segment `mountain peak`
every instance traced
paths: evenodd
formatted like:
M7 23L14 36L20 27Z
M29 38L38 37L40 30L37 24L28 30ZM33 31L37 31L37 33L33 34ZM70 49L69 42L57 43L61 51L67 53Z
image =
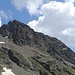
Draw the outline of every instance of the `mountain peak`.
M13 23L13 25L22 24L21 22L17 20L12 20L14 21L10 21L9 20L8 25L12 25Z
M29 28L31 31L31 28L27 25L23 23L19 22L21 21L14 20L13 21L9 21L8 24L1 25L3 26L0 28L0 34L5 37L6 36L8 36L10 34L14 34L15 32L15 34L20 32L27 31Z
M29 27L27 25L17 20L12 20L14 21L9 21L8 24L5 25L10 26L18 26L16 27L21 26L25 26Z

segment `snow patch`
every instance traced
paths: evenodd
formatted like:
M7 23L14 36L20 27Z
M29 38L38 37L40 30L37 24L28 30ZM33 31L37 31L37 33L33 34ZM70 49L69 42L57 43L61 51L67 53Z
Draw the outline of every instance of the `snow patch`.
M0 42L0 44L5 44L5 42Z
M15 75L12 71L11 69L8 69L5 67L2 69L6 72L2 72L2 75Z

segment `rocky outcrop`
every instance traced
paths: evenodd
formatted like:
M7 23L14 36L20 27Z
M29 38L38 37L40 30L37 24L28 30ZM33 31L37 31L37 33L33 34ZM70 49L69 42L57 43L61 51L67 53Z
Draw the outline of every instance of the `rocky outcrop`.
M17 48L17 46L22 47L22 46L24 47L23 52L20 48L20 50L19 53L14 50L5 48L3 47L1 50L1 52L5 54L5 57L7 57L6 60L9 59L13 62L15 63L22 68L26 70L26 69L30 69L34 71L38 71L40 75L63 75L62 71L63 72L65 72L65 75L72 75L75 73L71 73L70 69L74 71L75 70L75 66L71 66L74 65L75 63L75 53L68 47L62 42L59 40L57 38L46 35L45 35L42 33L36 32L27 25L16 20L12 20L14 21L11 21L7 24L2 25L2 27L0 27L0 35L4 36L2 37L4 38L8 36L9 41L12 41L16 46L16 50ZM27 56L27 53L33 54L32 56L28 56L26 57L29 61L31 63L28 63L28 62L25 58L24 54L21 54L24 52ZM24 49L26 50L25 47L26 49L25 45L26 46L30 47L28 48L30 52L24 51ZM68 63L73 64L69 66L70 65ZM1 59L2 61L2 58L0 55ZM35 51L33 50L34 48L35 50ZM22 53L20 53L21 50ZM32 64L32 69L31 67ZM65 62L69 62L67 63ZM41 52L43 53L40 53ZM46 54L43 54L44 53Z
M15 44L20 45L25 45L34 46L38 48L47 52L48 52L53 55L57 55L58 54L60 56L73 63L75 63L75 59L74 56L75 58L75 53L63 43L59 40L57 38L48 36L43 34L44 33L40 33L36 32L27 25L25 25L25 24L20 22L16 20L12 20L14 21L11 21L7 24L6 25L4 24L0 29L0 33L3 37L8 36L8 38L12 40Z

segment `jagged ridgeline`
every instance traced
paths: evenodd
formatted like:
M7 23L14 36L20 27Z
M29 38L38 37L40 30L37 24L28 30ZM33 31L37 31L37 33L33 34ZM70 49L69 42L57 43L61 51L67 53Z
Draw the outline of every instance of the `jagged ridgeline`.
M5 42L4 44L0 44L0 75L1 75L2 71L3 71L3 67L1 66L4 66L10 69L12 69L13 73L16 75L75 75L75 54L72 50L59 40L57 38L46 35L45 35L42 33L36 32L27 25L16 20L12 20L14 21L11 21L7 24L2 25L2 27L0 27L0 40L1 42Z

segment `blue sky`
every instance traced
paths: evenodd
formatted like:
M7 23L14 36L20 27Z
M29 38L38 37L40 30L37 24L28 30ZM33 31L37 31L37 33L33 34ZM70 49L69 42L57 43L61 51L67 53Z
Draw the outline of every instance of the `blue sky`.
M31 17L30 15L27 10L27 9L22 10L20 11L15 8L11 1L12 0L0 0L0 10L2 10L8 15L6 16L11 15L13 17L8 17L8 19L5 19L5 17L2 17L2 23L5 24L3 23L8 23L8 21L15 19L16 19L27 24L28 22L34 19L37 19L37 17L33 15Z
M56 37L61 40L68 46L72 49L75 50L75 5L74 7L75 0L37 0L39 1L35 0L0 0L0 16L2 20L1 19L2 24L8 23L11 20L17 19L18 20L26 24L27 24L36 31L41 32L50 36Z

